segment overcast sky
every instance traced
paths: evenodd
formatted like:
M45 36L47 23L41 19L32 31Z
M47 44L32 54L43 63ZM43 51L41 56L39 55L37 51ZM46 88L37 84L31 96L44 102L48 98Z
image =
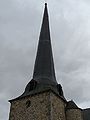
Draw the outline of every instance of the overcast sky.
M32 78L34 64L36 53L38 42L43 13L44 7L44 0L0 0L0 120L8 120L10 105L8 102L8 100L16 97L22 94L24 90L26 85ZM48 0L48 6L50 22L51 37L52 39L53 54L54 58L56 75L58 83L62 84L65 96L69 100L73 99L79 107L84 108L90 107L90 0Z

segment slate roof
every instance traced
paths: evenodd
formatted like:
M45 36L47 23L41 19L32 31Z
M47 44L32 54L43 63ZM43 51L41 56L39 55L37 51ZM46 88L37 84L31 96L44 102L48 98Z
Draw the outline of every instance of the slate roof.
M66 110L67 109L79 109L79 108L72 99L71 101L67 102Z
M49 19L48 14L47 5L45 2L45 7L43 19L41 30L39 40L38 48L35 62L33 77L33 79L37 81L38 82L42 83L43 84L53 84L53 85L57 84L56 78L55 76L55 72L53 58L51 43L50 31L49 26Z
M65 100L63 93L62 87L61 85L57 83L55 74L54 63L52 50L51 41L50 33L49 22L49 18L48 14L47 3L45 3L45 6L43 18L41 29L40 36L39 35L39 40L37 52L35 63L33 75L32 79L27 85L24 92L20 97L16 98L16 99L24 97L30 95L34 94L39 93L42 91L44 91L50 89L56 93L56 94L60 96Z

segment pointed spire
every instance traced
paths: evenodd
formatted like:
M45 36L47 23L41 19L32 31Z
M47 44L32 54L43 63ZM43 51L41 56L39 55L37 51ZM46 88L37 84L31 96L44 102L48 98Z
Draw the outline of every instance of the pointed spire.
M47 90L51 90L58 95L62 97L61 98L66 102L66 99L64 98L62 89L61 85L57 83L55 75L54 65L52 52L51 41L50 35L49 22L48 12L47 7L47 3L45 3L45 7L44 12L43 20L41 28L40 36L39 37L39 41L37 53L35 63L34 69L33 78L27 85L23 94L17 98L12 100L10 100L10 102L14 100L19 99L26 96L36 94Z
M33 79L40 82L40 83L53 84L57 83L56 80L54 66L52 51L51 44L50 32L49 25L49 20L48 16L47 3L45 3L45 7L44 12L43 20L40 34L38 47L36 59L35 64L33 76Z
M48 12L47 7L47 3L45 3L45 7L43 19L41 30L40 36L39 40L50 40L50 34L49 25Z

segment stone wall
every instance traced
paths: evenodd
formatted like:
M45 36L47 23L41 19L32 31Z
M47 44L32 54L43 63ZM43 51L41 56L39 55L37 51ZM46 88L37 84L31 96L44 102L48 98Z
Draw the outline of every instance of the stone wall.
M65 117L65 105L62 99L57 96L52 92L48 91L48 92L41 93L33 96L31 98L30 96L25 98L20 99L15 101L12 101L11 106L10 115L9 120L66 120Z
M62 99L55 95L56 94L51 93L51 115L52 119L50 120L66 120L65 113L65 103Z
M70 109L66 111L67 120L83 120L82 111L79 109Z

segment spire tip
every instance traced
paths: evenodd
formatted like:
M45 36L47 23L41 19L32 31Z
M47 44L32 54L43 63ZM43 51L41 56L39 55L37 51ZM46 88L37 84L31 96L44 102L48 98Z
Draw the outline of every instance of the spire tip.
M45 3L45 6L47 6L47 3Z

